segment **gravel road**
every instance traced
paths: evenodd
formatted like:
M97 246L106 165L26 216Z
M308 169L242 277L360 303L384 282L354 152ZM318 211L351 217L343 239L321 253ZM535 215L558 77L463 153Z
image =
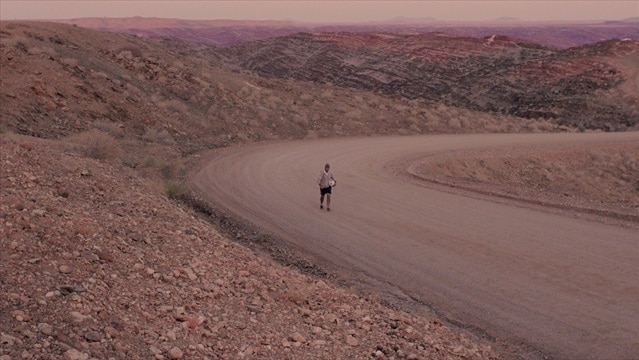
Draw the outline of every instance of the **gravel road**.
M432 307L440 315L513 344L523 344L553 357L589 359L630 359L639 355L639 237L635 226L611 223L574 213L540 208L501 199L467 195L431 186L408 176L405 171L407 165L426 156L453 151L515 146L538 147L590 143L600 141L639 141L639 133L455 135L331 139L274 143L229 148L213 152L210 161L191 177L192 186L205 198L283 238L301 251L311 254L328 266L345 269L352 277L375 279L380 291L400 292ZM316 179L326 162L330 162L339 185L333 191L332 212L319 210L319 192Z

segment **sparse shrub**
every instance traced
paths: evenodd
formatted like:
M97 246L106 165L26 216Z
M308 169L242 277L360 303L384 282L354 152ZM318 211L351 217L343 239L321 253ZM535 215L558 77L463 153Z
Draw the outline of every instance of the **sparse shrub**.
M4 38L0 40L0 44L7 47L11 48L12 47L22 51L23 52L28 53L27 40L25 37L21 36L15 36L17 37L8 38Z
M178 159L174 159L166 164L160 168L163 176L166 178L172 178L182 176L184 172L184 166L183 162Z
M132 53L130 51L126 50L119 53L118 53L117 57L118 59L122 59L131 60L133 57Z
M272 236L269 234L259 234L252 240L256 243L268 243L272 241Z
M165 167L167 163L164 159L153 156L148 156L150 157L145 158L142 164L146 167L161 168Z
M82 153L89 157L101 160L113 159L119 157L121 154L121 148L119 143L112 135L96 129L93 129L88 131L71 136L69 139L72 143L76 144Z
M139 162L136 158L135 156L132 156L126 153L122 160L122 163L126 166L130 168L135 169L139 166Z
M44 39L40 34L32 33L34 32L25 31L25 34L29 37L35 39L39 41L44 41Z
M187 193L188 189L188 187L184 182L171 180L165 183L165 188L166 194L169 198L174 199L180 198L182 196Z
M118 48L115 52L119 58L123 58L127 56L122 54L122 53L127 52L131 55L129 56L135 57L137 58L142 57L143 53L142 50L137 47L133 46L125 46Z
M163 129L159 130L152 128L147 128L144 133L142 137L143 140L150 142L164 144L174 144L175 142L174 140L167 130Z
M32 47L28 49L28 53L31 55L39 55L43 54L52 57L56 55L56 53L54 49L50 47Z
M153 156L150 156L145 158L142 162L143 167L148 168L156 169L160 171L160 173L164 179L171 179L178 178L183 175L184 171L184 166L183 162L178 159L174 159L170 161L165 160L165 159Z
M534 127L535 132L552 132L554 129L554 125L546 121L540 121L535 124L533 124L533 129Z
M96 129L109 134L114 137L120 139L124 137L124 132L122 127L112 122L105 120L100 120L93 123L93 127Z
M54 36L50 36L49 39L50 42L60 45L62 45L66 42L63 39L56 35Z

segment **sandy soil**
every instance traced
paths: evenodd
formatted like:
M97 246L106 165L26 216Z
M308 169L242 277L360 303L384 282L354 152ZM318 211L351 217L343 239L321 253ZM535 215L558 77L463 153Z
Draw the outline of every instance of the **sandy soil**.
M338 272L353 282L396 300L425 305L446 319L521 347L516 355L525 358L629 358L639 351L637 313L639 294L636 284L639 260L637 252L637 222L584 213L576 209L549 209L518 201L446 191L410 176L408 169L426 157L451 152L464 151L478 156L489 149L528 148L528 155L549 160L551 167L553 151L567 150L567 154L580 154L574 149L608 149L610 143L621 144L619 149L635 149L638 133L602 134L479 135L370 138L281 143L223 150L216 153L209 164L191 179L203 196L290 242L302 252L311 253L324 268ZM331 163L339 183L333 194L332 213L320 210L315 178L327 160Z

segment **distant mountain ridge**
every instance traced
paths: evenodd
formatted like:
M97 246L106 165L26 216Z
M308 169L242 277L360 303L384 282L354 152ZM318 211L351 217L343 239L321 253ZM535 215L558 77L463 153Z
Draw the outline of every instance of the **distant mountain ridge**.
M316 24L287 21L194 20L150 18L133 17L135 18L82 18L57 21L88 28L129 33L140 36L157 37L168 36L190 41L199 42L221 47L230 46L249 41L284 36L300 32L318 33L323 32L384 32L407 33L443 32L452 34L479 38L496 34L518 38L561 49L607 40L627 38L639 41L639 23L631 18L618 22L604 22L580 23L503 21L497 20L490 22L460 22L440 21L431 18L419 19L396 18L388 21L359 23Z

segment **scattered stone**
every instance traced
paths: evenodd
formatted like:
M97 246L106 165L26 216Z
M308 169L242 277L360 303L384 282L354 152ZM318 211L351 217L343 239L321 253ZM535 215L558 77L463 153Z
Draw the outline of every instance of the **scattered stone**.
M63 197L63 198L67 198L69 197L69 193L66 189L62 187L58 187L56 190L57 195Z
M98 333L100 332L93 331L89 331L84 334L84 338L89 341L94 342L98 342L102 340L102 334Z
M19 310L15 310L11 312L11 316L16 320L20 322L27 321L29 320L29 318L23 311Z
M113 327L109 326L108 326L104 328L104 332L108 338L115 338L119 337L120 334L118 330Z
M75 349L68 349L64 354L64 356L65 360L86 360L89 358L89 354L83 353Z
M70 319L73 323L78 324L79 324L85 321L88 317L76 311L72 311L71 313L70 311Z
M9 347L11 347L17 344L18 345L22 344L22 340L19 339L10 335L4 333L0 333L0 345L5 345Z
M175 332L169 330L169 331L166 332L165 336L167 339L167 340L171 342L175 342L177 338Z
M130 352L130 347L127 345L119 341L118 341L113 344L113 346L115 351L126 354L129 350Z
M58 270L59 270L60 273L67 274L71 273L71 270L69 266L65 265L61 265Z
M292 335L291 335L290 339L295 342L304 343L306 342L306 339L299 333L297 332Z
M347 345L354 347L359 345L359 341L354 337L351 335L347 335L345 341Z
M197 279L197 275L195 274L191 268L187 268L186 267L185 272L190 281L191 279L192 281Z
M41 216L41 217L45 215L46 211L41 209L34 209L36 210L32 210L32 214L37 216Z
M43 334L49 336L53 334L53 330L54 331L52 326L46 323L39 323L38 326L38 330Z
M170 349L169 349L167 353L169 359L179 359L183 358L184 355L182 350L178 347L174 347Z

